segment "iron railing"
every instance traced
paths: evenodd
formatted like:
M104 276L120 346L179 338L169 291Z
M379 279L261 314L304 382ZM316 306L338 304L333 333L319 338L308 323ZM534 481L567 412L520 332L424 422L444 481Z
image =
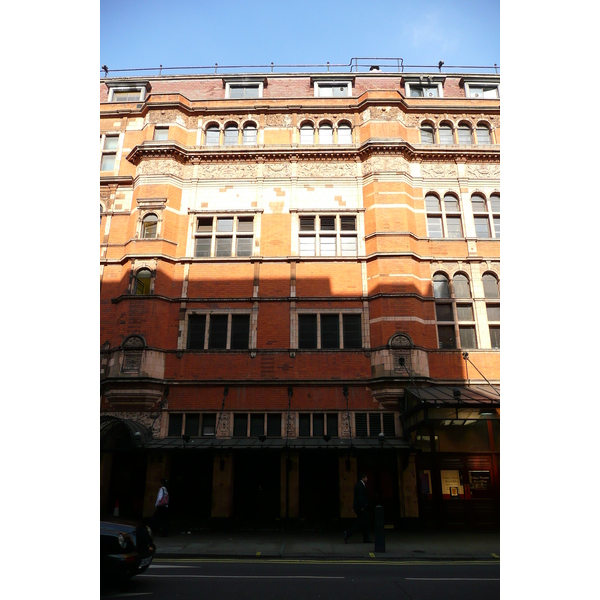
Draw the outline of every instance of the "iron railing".
M154 72L160 77L165 72L172 74L180 74L192 71L198 74L213 74L231 72L261 73L268 72L273 73L330 72L334 73L353 72L357 73L362 71L369 72L377 71L390 73L395 72L403 73L436 71L441 73L443 69L450 71L454 70L498 74L500 69L497 64L491 66L473 66L445 65L443 61L439 61L437 65L405 65L403 58L364 57L362 58L352 58L348 64L340 63L296 64L277 64L273 63L260 65L220 65L200 66L158 67L119 69L110 69L107 65L102 66L101 71L106 78L113 74L130 74Z

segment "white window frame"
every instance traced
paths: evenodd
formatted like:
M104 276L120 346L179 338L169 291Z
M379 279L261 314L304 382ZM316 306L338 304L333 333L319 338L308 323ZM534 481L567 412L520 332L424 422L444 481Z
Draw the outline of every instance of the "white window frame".
M250 99L257 99L255 98L232 98L231 93L231 88L250 88L250 87L258 89L258 94L257 98L262 98L263 96L264 85L263 81L254 81L251 80L247 81L236 81L226 82L225 97L227 99L243 100Z
M325 212L305 213L297 213L298 223L298 255L306 257L325 256L334 256L338 257L343 256L357 256L359 251L358 237L359 227L359 217L358 213L329 213ZM321 238L335 239L335 254L321 254ZM301 238L309 238L314 239L314 253L302 253L301 248ZM355 240L355 245L356 251L353 253L344 253L342 242L344 238L351 238ZM300 227L301 218L305 217L314 218L315 228L311 231L306 230L302 231ZM355 230L342 230L342 217L354 217L355 221ZM325 217L334 218L334 230L323 230L321 226L321 220Z
M473 99L500 99L500 84L496 82L491 82L483 80L478 81L474 80L470 81L464 81L465 97ZM481 88L495 91L495 96L475 96L471 88Z
M421 97L429 99L434 98L443 98L443 86L441 82L437 82L426 83L405 81L405 89L407 98L416 98ZM429 94L421 96L411 96L411 89L437 89L437 96L430 96Z
M442 226L441 237L430 236L428 220L427 223L427 235L432 239L465 239L465 226L462 208L462 204L458 194L448 193L441 197L437 194L429 191L425 196L424 200L426 216L426 220L430 218L441 218ZM459 217L460 222L462 237L450 237L447 222L448 217L453 218ZM428 210L426 200L428 196L436 197L439 202L441 209L434 211ZM447 212L445 202L446 198L455 200L458 205L458 211L454 212Z
M100 163L100 171L107 173L113 173L117 171L118 167L118 160L121 147L121 136L118 132L116 133L108 133L102 134L101 138ZM114 156L114 164L112 169L102 169L103 159L104 161L104 157L109 155ZM109 138L117 140L117 144L115 149L106 149L106 140Z
M128 86L116 86L110 88L108 98L108 102L143 102L146 97L146 91L145 86L141 85L132 85ZM139 94L139 98L135 100L128 100L124 101L120 100L115 100L114 97L115 92L133 92L138 90Z
M221 213L213 214L194 214L194 231L193 254L194 258L218 258L222 259L239 257L237 243L240 238L251 240L251 248L250 255L242 254L241 258L248 258L254 255L254 240L257 226L255 213ZM217 256L217 239L222 239L225 238L231 238L231 253L227 256ZM210 239L210 247L209 256L196 256L196 250L197 240L201 238L206 239ZM232 228L232 232L221 232L217 230L218 226L218 219L233 218ZM198 231L198 219L212 219L211 232ZM239 220L252 220L252 232L239 230Z
M352 81L346 80L324 80L322 81L314 81L314 96L317 97L335 98L344 97L352 97ZM323 88L330 88L337 87L346 86L346 94L339 96L320 95Z

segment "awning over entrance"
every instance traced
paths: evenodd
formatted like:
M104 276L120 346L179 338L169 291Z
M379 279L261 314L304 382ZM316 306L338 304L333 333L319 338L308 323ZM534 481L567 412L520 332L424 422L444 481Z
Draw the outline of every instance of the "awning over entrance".
M460 425L469 424L482 419L499 419L500 395L496 388L489 386L434 386L407 389L401 407L404 431L408 433L431 421L436 421L446 425Z
M410 447L404 440L397 438L386 438L381 441L377 438L331 438L328 442L321 438L296 438L288 440L284 438L267 438L262 442L257 438L239 438L225 439L203 438L191 438L186 441L180 437L178 438L170 438L154 439L145 444L145 448L162 450L171 449L212 449L216 450L269 449L282 450L287 448L291 450L308 449L326 449L343 450L358 449L401 449Z

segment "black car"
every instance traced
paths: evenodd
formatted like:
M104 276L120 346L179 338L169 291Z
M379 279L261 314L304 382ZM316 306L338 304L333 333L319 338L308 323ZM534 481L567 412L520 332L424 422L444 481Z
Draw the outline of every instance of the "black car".
M116 518L107 518L100 521L100 574L102 579L123 580L143 572L150 566L156 549L151 529L143 523Z

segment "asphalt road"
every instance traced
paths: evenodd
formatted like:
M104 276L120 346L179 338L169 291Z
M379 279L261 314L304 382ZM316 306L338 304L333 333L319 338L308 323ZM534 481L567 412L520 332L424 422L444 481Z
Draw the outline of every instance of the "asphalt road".
M331 561L277 561L259 560L255 561L187 559L157 559L146 573L133 578L121 586L102 586L101 598L123 598L159 600L215 598L219 600L367 600L371 599L428 600L443 598L447 600L494 600L500 598L500 562L430 562L358 561L341 560Z

